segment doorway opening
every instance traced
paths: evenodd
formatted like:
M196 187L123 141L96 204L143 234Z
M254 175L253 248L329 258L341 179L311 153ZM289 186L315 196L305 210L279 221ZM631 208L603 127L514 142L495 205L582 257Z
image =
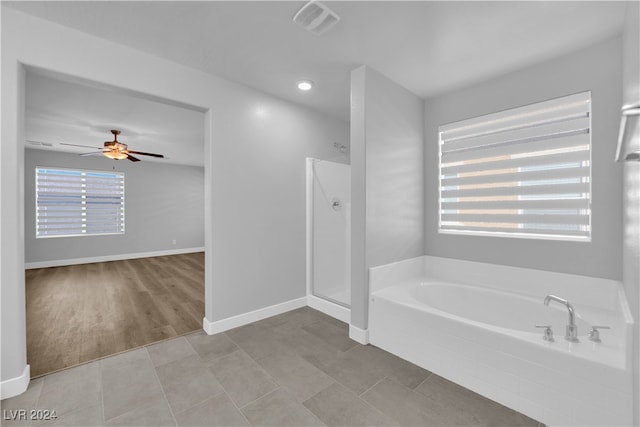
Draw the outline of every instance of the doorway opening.
M27 360L33 378L110 355L195 331L201 328L205 312L205 167L205 111L199 108L28 67L25 82L25 208L25 280L27 335ZM117 172L124 177L123 202L124 232L84 235L37 236L36 224L46 219L39 215L35 194L41 186L34 169L43 167L104 172ZM137 156L142 161L113 160L103 156L99 149L110 136L110 129L120 129L119 140L128 144L130 150L163 154L164 158ZM75 221L66 217L61 221Z

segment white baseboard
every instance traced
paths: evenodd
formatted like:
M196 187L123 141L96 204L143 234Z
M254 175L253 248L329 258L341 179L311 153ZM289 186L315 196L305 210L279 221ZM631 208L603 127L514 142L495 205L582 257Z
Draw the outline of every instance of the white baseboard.
M167 250L160 251L119 254L103 256L80 258L34 262L29 262L25 263L25 269L31 269L53 267L73 265L113 261L132 259L153 257L174 255L198 252L202 252L206 249L203 247L198 247L194 248L187 248Z
M307 305L312 308L339 320L346 323L350 323L350 309L333 303L320 298L313 295L307 295Z
M26 391L28 387L30 379L30 365L27 364L24 369L21 375L17 377L12 378L8 380L0 382L0 399L4 399L16 396Z
M307 298L305 297L300 298L288 301L231 317L225 319L214 321L210 321L205 317L203 320L203 329L208 335L212 335L241 326L302 307L306 306Z
M369 331L358 328L351 324L349 326L349 337L353 340L361 344L365 345L369 344Z

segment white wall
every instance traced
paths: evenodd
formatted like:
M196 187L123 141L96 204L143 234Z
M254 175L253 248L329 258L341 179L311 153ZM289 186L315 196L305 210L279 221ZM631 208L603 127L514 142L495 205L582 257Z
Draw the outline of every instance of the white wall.
M1 364L0 379L3 383L23 376L26 365L24 282L24 152L23 145L24 97L24 64L191 106L205 112L204 194L205 226L205 302L207 320L213 321L305 296L305 157L328 158L337 157L333 142L348 142L348 125L260 92L115 43L110 42L2 7L2 117L2 127L0 151L1 232Z
M333 141L348 141L348 124L312 112L284 102L277 102L265 95L253 111L249 110L242 117L237 114L246 108L246 102L228 101L229 112L219 119L231 128L233 135L220 142L216 140L216 129L214 125L213 191L213 251L215 264L213 270L214 296L212 300L212 318L207 310L207 320L218 320L304 296L306 272L305 250L306 246L305 157L325 159L337 157Z
M625 162L622 166L624 171L623 216L624 235L623 240L623 282L625 290L635 322L633 360L635 360L634 369L634 425L640 425L640 261L640 162ZM623 104L640 102L640 2L628 2L627 7L623 40ZM631 137L634 141L636 147L640 145L640 126L636 126L635 132Z
M204 248L204 168L200 167L146 162L113 161L104 157L81 157L72 154L26 148L25 155L25 263L38 267L46 265L66 265L68 260L117 257L123 254L180 251ZM125 235L67 237L35 239L35 168L40 166L96 170L117 171L125 173ZM171 243L175 238L176 244Z
M368 296L368 268L422 255L424 250L424 235L423 196L424 192L423 135L423 103L421 99L374 70L364 66L353 71L351 78L351 109L352 251L352 300L351 325L363 330L367 330Z
M621 279L622 263L622 249L620 243L622 236L622 170L613 160L618 129L621 100L621 40L616 38L577 52L461 90L425 101L426 223L426 254L430 255L614 279ZM438 126L443 124L588 90L592 90L592 242L575 242L438 234Z

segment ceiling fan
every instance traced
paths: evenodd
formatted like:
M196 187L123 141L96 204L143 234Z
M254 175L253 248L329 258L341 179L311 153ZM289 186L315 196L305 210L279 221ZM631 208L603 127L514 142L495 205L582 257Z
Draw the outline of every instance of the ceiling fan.
M61 143L61 145L73 146L89 148L95 148L102 151L80 154L82 156L103 155L111 159L117 160L128 159L131 161L136 162L141 160L131 155L132 154L150 156L160 158L164 158L164 155L160 154L151 153L129 150L127 144L117 141L117 136L121 133L120 130L111 130L111 132L114 136L114 140L104 142L104 147L102 148L75 144Z

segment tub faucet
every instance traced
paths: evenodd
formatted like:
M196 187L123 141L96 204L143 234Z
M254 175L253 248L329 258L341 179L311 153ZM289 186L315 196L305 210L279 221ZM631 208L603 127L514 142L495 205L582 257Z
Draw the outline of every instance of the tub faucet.
M550 301L555 301L564 305L567 307L569 314L569 322L566 329L565 339L571 342L578 342L578 331L577 326L575 323L575 313L573 308L569 301L565 299L558 297L554 295L547 295L544 300L545 306L548 306Z

